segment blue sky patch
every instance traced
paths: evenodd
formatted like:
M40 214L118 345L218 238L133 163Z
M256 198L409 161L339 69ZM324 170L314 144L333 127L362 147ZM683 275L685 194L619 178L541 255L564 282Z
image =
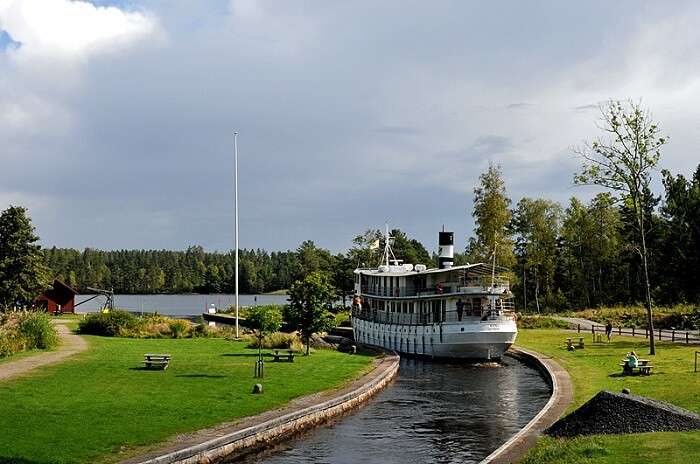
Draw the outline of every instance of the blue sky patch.
M20 47L22 43L15 41L5 30L0 30L0 51L4 51L8 49L16 49Z

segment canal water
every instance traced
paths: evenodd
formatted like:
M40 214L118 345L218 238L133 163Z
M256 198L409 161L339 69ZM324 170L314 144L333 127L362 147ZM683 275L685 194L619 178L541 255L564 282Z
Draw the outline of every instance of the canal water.
M194 315L201 315L212 303L219 309L225 309L235 304L235 296L230 294L208 294L166 295L162 294L150 295L125 295L115 294L114 299L115 308L136 312L143 312L177 316ZM287 295L239 295L239 305L248 306L270 304L287 304ZM77 312L97 312L105 302L105 297L100 296L75 308ZM94 295L77 295L75 299L76 304L87 299Z
M496 449L534 417L548 401L550 390L545 380L539 372L509 357L505 357L502 365L475 365L434 363L429 361L402 359L398 377L392 384L363 407L348 415L326 425L309 431L296 438L246 458L245 464L262 462L270 464L333 463L380 463L384 464L433 463L478 463Z

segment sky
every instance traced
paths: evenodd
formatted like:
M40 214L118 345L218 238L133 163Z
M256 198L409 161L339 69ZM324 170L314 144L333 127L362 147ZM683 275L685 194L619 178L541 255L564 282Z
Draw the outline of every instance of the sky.
M455 246L462 249L473 230L472 190L489 163L501 164L510 198L545 197L565 203L573 195L589 199L596 191L572 185L579 162L571 149L597 135L598 105L611 98L641 100L670 138L659 167L689 176L700 161L696 146L700 146L700 2L621 1L615 2L390 0L380 1L132 0L126 1L0 0L0 210L10 205L27 206L44 246L114 249L181 249L198 244L209 250L230 250L234 242L233 131L239 131L240 247L293 250L305 239L337 252L347 250L354 236L369 228L398 227L433 249L442 226L455 232Z

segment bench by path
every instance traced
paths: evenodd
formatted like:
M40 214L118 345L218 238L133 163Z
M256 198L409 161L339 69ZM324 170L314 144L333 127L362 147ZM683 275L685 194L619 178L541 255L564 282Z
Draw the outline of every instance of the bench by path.
M8 380L24 374L40 367L57 363L71 356L87 349L88 345L86 341L81 337L72 333L72 331L65 325L71 321L65 320L58 320L54 319L52 322L56 328L60 338L60 345L56 350L52 351L39 353L16 360L0 364L0 382Z

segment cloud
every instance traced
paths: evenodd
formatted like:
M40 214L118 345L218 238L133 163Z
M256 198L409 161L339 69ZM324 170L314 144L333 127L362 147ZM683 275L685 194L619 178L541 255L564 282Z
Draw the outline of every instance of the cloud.
M140 12L127 12L113 6L96 6L85 1L57 0L0 0L0 29L4 30L14 41L22 45L14 52L18 57L69 58L78 58L101 51L118 49L143 39L157 30L157 21L150 15Z
M0 48L0 202L40 201L43 206L32 210L45 244L71 246L183 248L196 242L213 249L230 249L233 230L232 131L240 132L241 245L274 249L294 248L308 237L337 251L348 247L353 234L388 220L432 246L437 228L444 222L463 238L471 228L471 190L490 160L502 165L512 200L528 195L561 199L588 191L570 186L576 163L567 148L599 133L589 103L615 98L642 97L673 138L663 158L664 166L679 172L695 166L700 134L694 128L700 102L700 62L692 52L700 43L700 34L692 25L700 19L700 7L680 1L672 10L648 2L631 12L624 2L587 2L573 7L556 2L499 4L482 2L357 1L147 0L114 1L0 0L0 26L19 47Z

